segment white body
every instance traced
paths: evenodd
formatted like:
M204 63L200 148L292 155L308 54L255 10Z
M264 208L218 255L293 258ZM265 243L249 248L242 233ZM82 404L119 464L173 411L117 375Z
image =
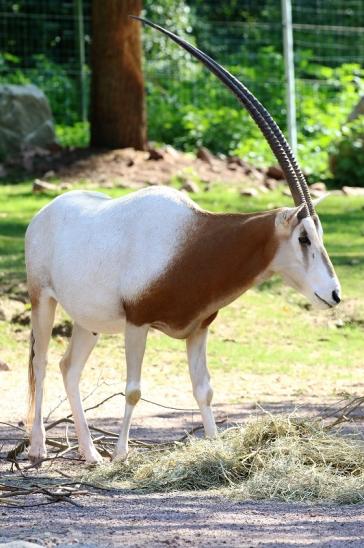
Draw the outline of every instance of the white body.
M174 274L181 254L188 252L191 240L198 243L205 216L210 226L214 226L215 216L203 211L184 194L166 187L154 187L137 192L124 198L113 200L100 193L73 191L56 198L36 215L29 226L26 236L26 258L29 292L32 304L32 324L34 343L31 349L30 378L35 388L35 416L31 438L30 457L35 460L44 458L46 451L41 409L47 350L57 302L61 304L75 322L72 338L61 367L78 434L80 450L89 462L99 461L100 457L93 445L82 409L79 387L81 372L97 340L99 333L118 333L124 330L127 368L126 405L123 425L115 453L117 458L125 458L128 450L128 437L132 411L140 396L140 375L148 330L152 324L173 337L186 338L188 359L194 394L199 405L207 436L215 436L216 428L211 409L212 392L206 362L206 342L208 325L219 308L231 301L253 284L275 272L281 273L287 282L299 289L314 303L323 306L334 306L338 301L330 296L339 294L340 288L322 243L322 234L311 218L299 221L296 216L300 208L284 209L264 215L274 218L273 233L264 237L261 226L264 214L251 215L247 222L240 216L257 242L254 254L272 238L272 258L257 268L245 283L243 264L240 285L219 288L218 296L188 315L184 325L157 319L142 324L130 322L126 310L138 305L160 279L162 288ZM297 240L301 229L310 237L310 254L301 252ZM186 299L193 298L194 280L192 279ZM215 259L209 267L211 274L220 266ZM196 272L196 289L201 281L201 272ZM220 250L216 248L211 251L218 257ZM214 245L209 238L208 245Z
M184 239L185 231L193 222L192 208L198 208L186 195L166 187L147 189L120 199L112 200L104 194L95 192L73 191L60 196L40 211L28 228L26 239L26 252L28 276L40 280L43 288L60 303L75 322L87 330L100 333L117 333L122 330L125 318L121 304L124 299L134 300L167 268Z

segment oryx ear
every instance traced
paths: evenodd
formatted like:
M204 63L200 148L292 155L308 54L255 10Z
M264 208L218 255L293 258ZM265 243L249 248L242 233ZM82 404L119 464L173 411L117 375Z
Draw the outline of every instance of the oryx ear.
M277 214L276 221L276 226L285 229L289 229L291 230L296 227L300 220L298 217L299 212L304 208L306 204L302 204L292 208L284 208Z
M314 208L322 201L330 195L330 193L328 192L323 194L321 194L323 195L313 200L312 201Z

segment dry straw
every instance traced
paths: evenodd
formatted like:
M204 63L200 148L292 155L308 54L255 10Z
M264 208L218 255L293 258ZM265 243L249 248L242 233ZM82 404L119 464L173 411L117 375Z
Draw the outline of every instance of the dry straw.
M124 488L141 490L145 492L158 492L180 490L221 489L240 499L271 499L287 501L323 501L341 503L353 503L364 502L364 447L361 442L329 432L318 422L296 417L277 415L253 419L245 426L232 427L220 433L216 439L206 440L191 438L185 443L178 443L168 448L132 451L126 463L120 462L99 468L88 476L94 480L110 482Z

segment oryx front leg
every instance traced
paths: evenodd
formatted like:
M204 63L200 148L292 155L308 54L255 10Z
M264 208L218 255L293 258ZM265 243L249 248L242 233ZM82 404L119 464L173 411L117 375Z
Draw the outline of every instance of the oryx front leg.
M31 397L34 398L34 416L30 439L29 459L35 463L47 457L45 441L45 433L42 414L42 408L44 387L44 383L47 361L47 353L53 325L56 305L56 301L52 298L41 294L38 301L32 307L31 319L32 327L30 355L30 379L33 379L30 384L30 389ZM29 413L32 414L32 408Z
M128 452L128 445L129 433L133 410L141 396L140 383L142 362L144 355L147 336L149 327L145 326L137 327L127 322L125 329L125 351L127 370L127 377L125 393L125 408L122 426L118 441L113 454L113 459L126 459Z
M216 426L211 406L213 391L210 384L210 376L207 367L206 349L207 335L207 329L199 329L186 340L190 375L192 383L194 396L198 404L202 418L206 437L215 437L217 433Z
M75 424L79 445L79 452L84 456L86 461L91 464L95 463L102 462L102 458L94 446L83 409L79 386L81 375L86 362L98 339L98 336L86 330L76 323L73 327L72 337L66 352L60 363L65 388L71 408Z

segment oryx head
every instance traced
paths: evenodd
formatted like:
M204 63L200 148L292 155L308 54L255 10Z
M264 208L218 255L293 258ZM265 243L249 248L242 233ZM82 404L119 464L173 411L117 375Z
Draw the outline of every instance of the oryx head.
M284 208L278 211L276 218L276 229L279 242L279 246L272 264L272 270L282 275L286 283L306 296L310 302L318 308L328 308L336 306L340 301L340 285L323 243L323 234L321 224L317 215L300 217L303 207L302 205L294 208Z
M322 227L313 205L306 180L289 145L280 129L269 113L251 92L240 82L225 69L206 54L171 32L147 20L134 16L130 16L145 23L163 33L189 52L206 66L238 99L248 111L262 132L278 161L284 173L292 194L296 207L279 210L276 217L276 227L279 244L277 253L272 265L272 270L282 275L286 282L302 293L315 305L326 308L334 306L340 302L340 285L323 243L323 236Z

